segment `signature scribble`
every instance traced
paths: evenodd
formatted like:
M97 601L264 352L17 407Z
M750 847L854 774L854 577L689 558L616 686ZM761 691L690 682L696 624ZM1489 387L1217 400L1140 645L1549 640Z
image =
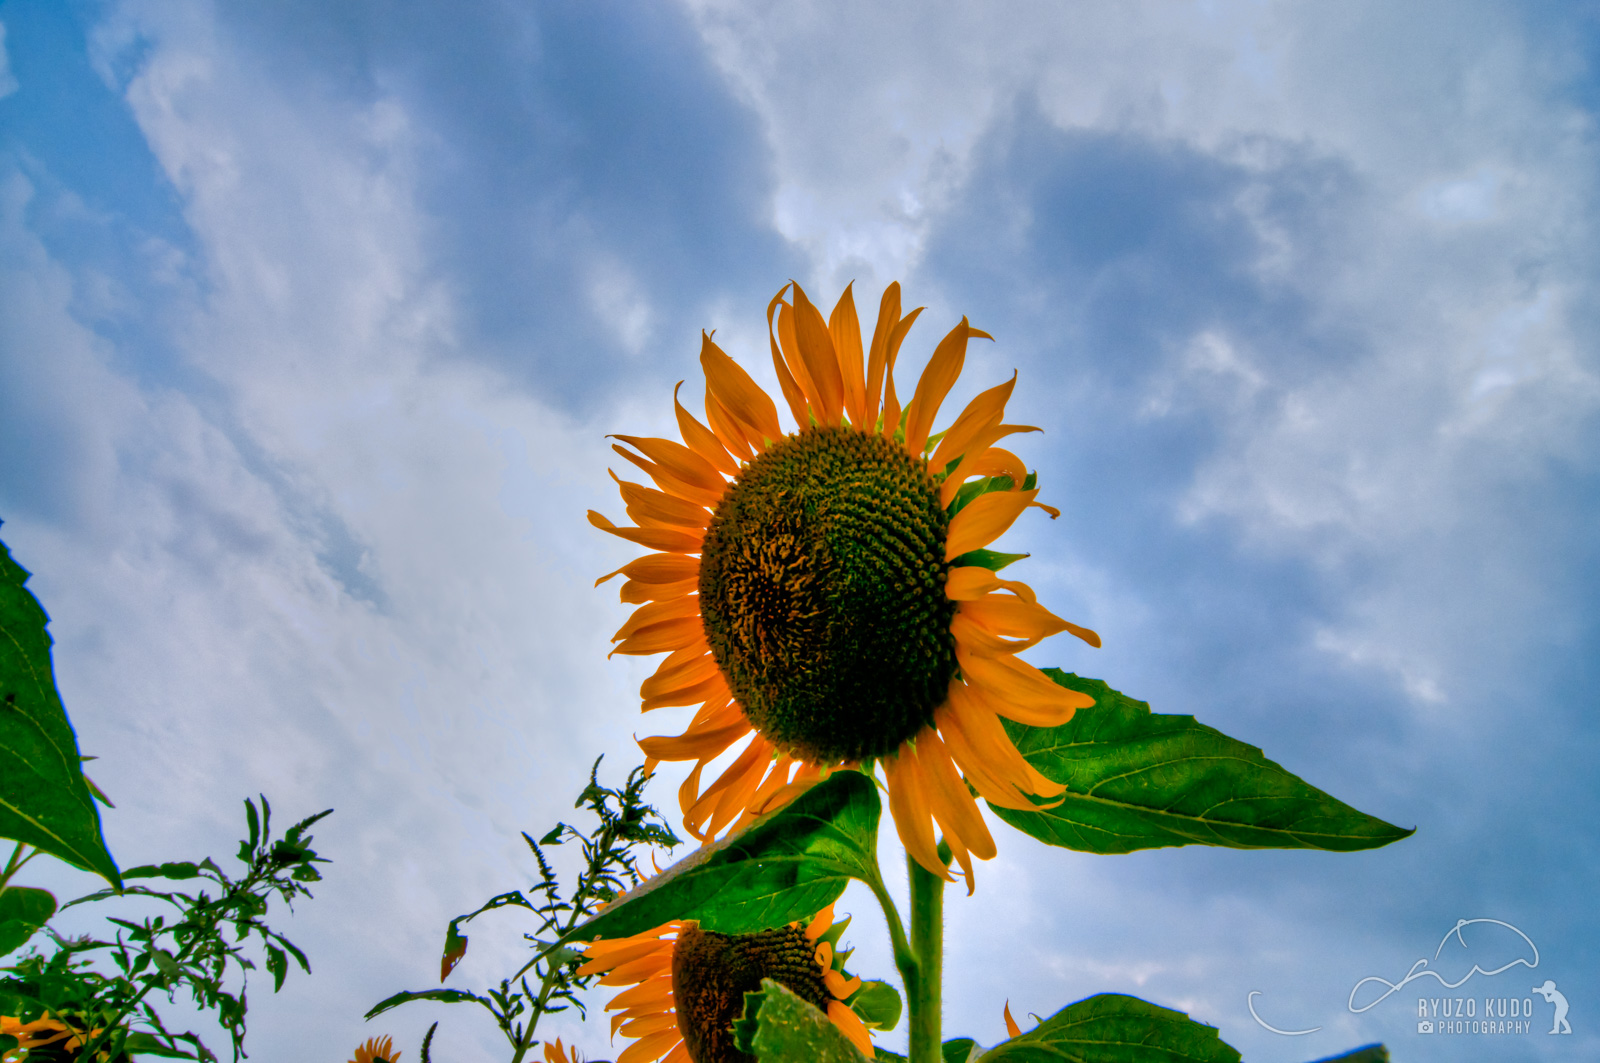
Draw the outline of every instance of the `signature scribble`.
M1424 977L1432 977L1445 988L1453 989L1463 984L1475 975L1494 976L1520 964L1531 969L1538 966L1539 956L1537 948L1529 937L1513 925L1496 919L1459 919L1454 928L1443 937L1434 957L1436 961L1446 944L1453 936L1465 949L1467 945L1461 932L1467 926L1482 923L1488 923L1504 927L1514 932L1526 942L1532 952L1532 962L1520 956L1493 970L1485 970L1475 963L1469 971L1457 981L1451 982L1429 967L1429 960L1425 958L1418 959L1399 982L1391 982L1378 976L1369 976L1355 983L1346 1006L1353 1013L1365 1012L1395 993L1412 981ZM1376 982L1388 987L1384 993L1362 1007L1355 1007L1355 999L1361 988L1369 982Z

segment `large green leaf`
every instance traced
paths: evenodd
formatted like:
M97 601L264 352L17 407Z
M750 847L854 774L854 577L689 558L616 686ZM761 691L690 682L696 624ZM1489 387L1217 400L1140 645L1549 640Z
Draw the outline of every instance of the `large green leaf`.
M700 850L627 893L563 939L623 938L675 919L694 919L707 929L737 934L777 926L799 919L807 919L839 897L851 877L869 882L878 878L875 849L881 806L872 780L855 771L837 771L778 810L766 815L724 840Z
M1201 844L1239 848L1305 848L1347 852L1381 846L1414 833L1361 812L1310 785L1264 756L1260 749L1227 736L1186 716L1153 714L1146 703L1131 699L1100 682L1052 669L1044 669L1057 684L1089 694L1097 702L1057 728L1036 728L1004 719L1005 728L1025 758L1046 777L1068 786L1066 797L1054 807L1028 811L993 808L998 817L1043 842L1085 852L1118 853L1164 846Z
M46 613L24 585L29 576L0 542L0 837L25 842L81 868L99 873L120 888L118 869L106 848L90 787L83 775L78 747L53 679Z
M1239 1063L1240 1054L1220 1039L1215 1028L1190 1020L1186 1014L1122 994L1099 994L1068 1006L1034 1028L982 1054L980 1063L1208 1063Z
M55 914L57 907L54 896L43 889L11 886L0 890L0 957L18 949Z
M864 1063L865 1058L849 1039L818 1009L776 981L764 978L761 992L747 993L744 1016L734 1026L737 1046L761 1063Z

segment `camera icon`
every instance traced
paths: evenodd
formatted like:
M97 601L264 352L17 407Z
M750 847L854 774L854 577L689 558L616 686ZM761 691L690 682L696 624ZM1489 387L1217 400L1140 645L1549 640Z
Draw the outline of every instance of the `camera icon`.
M1434 1023L1430 1020L1422 1020L1417 1023L1417 1032L1420 1034L1430 1034L1434 1032Z

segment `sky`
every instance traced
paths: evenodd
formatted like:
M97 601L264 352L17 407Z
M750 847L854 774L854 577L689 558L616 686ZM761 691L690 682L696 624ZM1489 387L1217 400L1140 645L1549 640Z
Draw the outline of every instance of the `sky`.
M1600 1055L1600 805L1590 768L1600 756L1600 363L1597 9L1577 3L753 3L211 3L204 0L5 0L0 6L0 530L52 619L56 675L93 778L112 798L104 833L122 866L232 852L246 797L265 793L282 822L334 807L315 833L327 877L281 926L313 961L276 995L252 982L248 1049L255 1060L344 1060L365 1036L391 1033L409 1060L436 1019L435 1057L461 1063L505 1059L486 1014L460 1006L414 1004L364 1024L362 1012L393 991L435 986L445 922L533 875L521 837L566 819L596 757L612 783L643 758L631 741L687 722L636 716L637 687L654 662L604 656L628 609L592 581L636 553L584 520L590 507L620 518L606 433L672 434L671 387L698 388L701 328L771 385L762 311L790 278L828 306L849 281L867 307L892 279L925 311L901 358L909 375L962 314L984 331L949 407L1019 371L1009 419L1046 429L1017 443L1060 518L1026 517L1003 541L1046 606L1103 635L1098 652L1054 638L1027 653L1248 741L1312 784L1416 835L1360 854L1178 848L1101 858L1045 848L992 819L1000 855L979 867L977 895L947 900L945 1035L1003 1040L1002 1007L1042 1016L1095 992L1130 992L1210 1023L1252 1062L1301 1063L1381 1039L1400 1061L1568 1061ZM498 912L479 921L450 985L482 989L521 964L523 922ZM1420 1033L1417 1001L1462 1002L1532 1001L1518 1033ZM849 891L855 972L894 974L871 896ZM602 1023L562 1013L548 1027L593 1058L615 1058ZM1546 1035L1554 1007L1529 989L1549 978L1569 1000L1572 1035ZM38 861L33 882L73 896L94 880ZM1456 989L1424 978L1370 1003L1422 959ZM664 768L648 796L671 809L679 776ZM903 891L891 830L883 859Z

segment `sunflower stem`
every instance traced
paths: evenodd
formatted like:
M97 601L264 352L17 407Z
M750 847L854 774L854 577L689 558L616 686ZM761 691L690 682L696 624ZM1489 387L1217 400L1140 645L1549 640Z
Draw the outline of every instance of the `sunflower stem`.
M941 1037L942 1009L942 907L944 880L924 868L909 854L907 860L910 883L911 946L915 959L914 977L906 980L909 1015L909 1063L940 1063L942 1058Z

